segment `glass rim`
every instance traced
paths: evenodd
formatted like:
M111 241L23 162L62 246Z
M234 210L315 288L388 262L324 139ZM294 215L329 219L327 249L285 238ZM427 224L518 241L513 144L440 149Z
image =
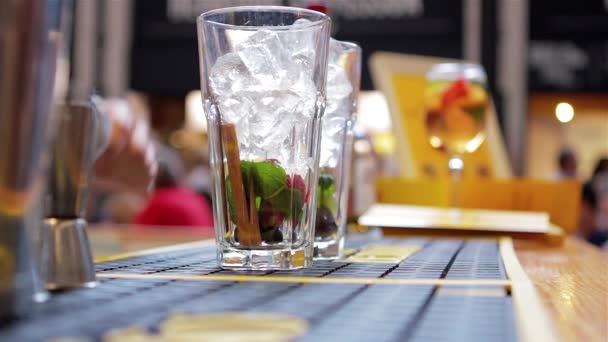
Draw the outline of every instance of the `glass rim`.
M241 12L257 12L274 10L279 12L288 13L304 13L310 16L316 16L320 19L298 26L297 30L307 29L313 27L325 25L331 21L331 18L322 12L296 7L278 6L234 6L232 7L226 7L208 11L201 14L197 17L197 21L201 24L208 24L221 27L242 30L255 30L266 29L275 31L294 30L293 25L279 25L257 26L236 25L207 20L208 17L214 15Z
M426 77L431 77L435 76L438 77L443 73L466 74L470 77L480 77L482 81L487 82L487 74L484 67L478 63L464 61L462 62L446 62L433 64L426 73Z
M347 52L356 51L362 51L362 49L360 45L354 42L350 41L346 41L340 40L333 38L331 38L332 40L337 42L341 45L348 47L350 50ZM331 40L330 43L331 45Z
M474 69L485 73L485 70L481 64L470 62L445 62L443 63L439 63L433 64L429 70L429 72L443 69L447 69L451 71L454 70L461 70Z

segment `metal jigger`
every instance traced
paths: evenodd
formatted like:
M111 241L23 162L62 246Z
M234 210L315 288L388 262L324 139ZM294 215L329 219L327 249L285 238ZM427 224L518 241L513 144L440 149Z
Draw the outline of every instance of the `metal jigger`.
M41 265L48 289L53 290L84 287L94 287L96 283L95 272L86 227L86 222L83 218L90 172L98 150L96 135L97 131L97 113L89 103L59 105L57 112L59 122L56 139L51 149L51 165L47 187L46 210L41 245Z

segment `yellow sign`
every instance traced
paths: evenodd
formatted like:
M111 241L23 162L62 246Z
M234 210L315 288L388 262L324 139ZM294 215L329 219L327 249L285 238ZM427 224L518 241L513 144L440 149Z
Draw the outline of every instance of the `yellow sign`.
M421 246L394 246L388 245L386 246L374 246L366 247L354 254L343 259L337 260L338 262L355 263L399 263L416 252L421 249Z
M177 314L171 316L161 323L159 335L150 334L142 329L134 327L112 332L103 338L105 342L118 342L153 341L157 342L216 341L248 341L271 342L288 341L305 334L309 328L306 321L300 318L279 314L251 313L219 313L215 314L197 315Z

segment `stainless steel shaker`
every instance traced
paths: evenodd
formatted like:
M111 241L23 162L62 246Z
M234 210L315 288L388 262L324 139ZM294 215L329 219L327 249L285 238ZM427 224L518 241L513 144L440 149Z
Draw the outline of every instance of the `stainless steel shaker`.
M62 43L61 27L62 0L1 0L0 5L0 319L22 315L31 310L34 302L45 298L45 292L40 283L28 234L35 230L31 225L40 224L41 217L34 208L45 182L45 154L53 124L51 107L55 90L58 94L61 89L54 86L58 66L62 69L57 57Z

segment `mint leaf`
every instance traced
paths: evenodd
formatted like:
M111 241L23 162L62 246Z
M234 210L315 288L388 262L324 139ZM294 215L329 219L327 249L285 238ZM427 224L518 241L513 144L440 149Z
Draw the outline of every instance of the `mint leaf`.
M254 174L254 170L255 162L245 160L241 160L241 169L242 177L245 193L245 197L248 203L249 201L248 195L249 183L251 181L255 181L253 178ZM236 210L234 198L230 176L226 177L226 192L228 204L228 208L230 219L234 224L237 224L236 219ZM256 196L256 209L259 209L261 199Z
M261 210L263 199L287 217L300 217L304 201L304 196L300 190L287 188L287 176L283 168L270 161L252 162L254 161L241 160L241 167L242 176L245 189L246 202L250 203L249 194L247 190L251 181L253 180L257 195L255 199L256 210ZM230 177L226 177L226 193L228 204L228 208L230 219L234 224L237 224L235 202Z
M335 197L335 186L331 185L326 188L319 188L317 195L317 208L323 207L329 209L333 212L337 209L337 205Z
M319 185L317 193L317 208L326 208L332 211L336 210L337 205L335 197L335 189L334 182L335 184L334 175L327 173L320 175L318 183Z
M329 174L322 174L319 176L319 180L318 183L320 188L322 189L326 189L332 185L334 184L334 179L333 175Z
M254 162L245 160L241 160L241 170L244 188L244 189L247 194L249 187L249 183L252 179L253 176Z
M228 176L225 183L227 200L228 202L228 208L230 219L234 224L237 224L236 215L236 210L235 203L230 176ZM248 200L248 195L247 190L249 186L249 182L252 178L253 162L245 160L241 160L241 170L246 199Z
M465 111L474 118L476 122L481 123L483 122L485 115L486 110L486 106L485 105L481 105L479 106L467 107L463 107L464 112Z
M278 194L270 198L267 198L266 201L276 208L283 212L286 218L297 218L299 219L302 213L302 209L304 204L304 194L298 189L285 187Z
M231 184L230 177L227 177L225 183L227 200L228 202L228 208L230 220L235 224L237 224L236 215L236 211L234 197L232 190L232 186Z
M257 194L263 198L261 199L267 199L279 195L286 186L287 176L285 170L276 164L270 161L260 161L262 162L253 163L253 169L255 174L256 188Z

